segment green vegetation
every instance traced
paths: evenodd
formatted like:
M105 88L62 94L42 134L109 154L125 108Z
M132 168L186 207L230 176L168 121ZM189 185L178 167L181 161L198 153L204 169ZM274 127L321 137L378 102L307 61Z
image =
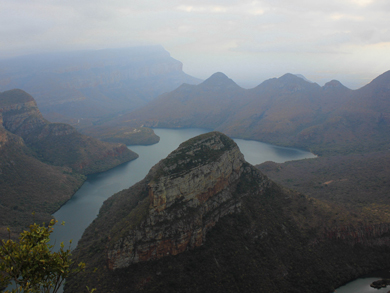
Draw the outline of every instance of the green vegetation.
M48 243L50 240L50 235L56 222L52 219L47 227L41 226L37 224L30 225L29 231L25 231L20 234L18 243L9 238L7 241L1 239L0 254L0 287L5 287L13 283L17 287L10 291L6 290L5 292L10 292L14 293L19 292L31 293L40 292L57 292L65 279L82 271L85 269L85 263L81 262L76 265L71 258L71 248L65 249L63 242L58 252L53 250L53 246Z
M119 125L96 125L88 127L82 128L78 128L82 133L88 135L106 142L117 143L122 143L126 145L148 145L158 143L160 138L156 135L152 129L144 127L140 127L136 128L129 126L125 124Z
M386 164L390 159L390 151L374 152L362 154L356 154L320 157L313 159L308 159L277 164L272 162L267 162L258 166L259 169L277 183L300 192L313 198L319 199L325 204L333 208L333 213L334 217L346 223L355 223L359 222L374 223L390 222L390 200L388 196L388 191L390 172Z

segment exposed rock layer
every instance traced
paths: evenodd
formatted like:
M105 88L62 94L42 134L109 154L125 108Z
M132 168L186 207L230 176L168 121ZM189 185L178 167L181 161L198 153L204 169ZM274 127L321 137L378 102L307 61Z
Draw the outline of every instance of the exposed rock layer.
M222 216L240 211L240 198L244 194L237 194L236 185L245 170L245 161L236 144L220 133L212 133L200 137L192 144L183 145L152 169L155 174L153 178L148 184L148 196L144 201L143 205L148 205L145 219L137 227L131 227L118 241L113 244L108 252L108 262L111 269L126 267L133 263L155 259L170 255L175 255L204 244L208 230L215 225ZM258 183L260 192L262 184L266 184L260 175Z
M88 174L109 169L119 164L135 158L136 154L130 151L125 145L104 143L80 134L71 126L60 123L50 123L43 118L33 97L21 90L11 90L0 93L0 238L9 237L6 227L10 227L12 232L11 237L16 237L21 230L34 222L48 222L52 214L66 202L84 182L85 178L82 174Z
M75 252L91 269L67 281L66 292L81 292L85 285L96 287L101 292L265 292L333 292L334 288L353 278L373 270L386 267L390 261L390 249L387 240L388 227L365 227L355 230L333 216L335 209L319 201L280 187L268 179L252 166L245 162L232 141L222 134L213 132L187 141L153 168L144 179L132 187L114 195L104 203L97 218L86 230ZM98 268L96 275L91 271L94 267ZM367 241L357 241L363 235Z
M32 96L21 90L16 89L9 91L0 93L0 114L2 117L2 123L5 129L23 138L27 145L33 148L39 156L54 165L66 166L70 167L76 171L84 174L88 174L106 170L126 161L136 158L136 154L132 152L123 144L113 144L102 142L80 134L71 126L63 123L50 123L44 119L38 108L36 103Z

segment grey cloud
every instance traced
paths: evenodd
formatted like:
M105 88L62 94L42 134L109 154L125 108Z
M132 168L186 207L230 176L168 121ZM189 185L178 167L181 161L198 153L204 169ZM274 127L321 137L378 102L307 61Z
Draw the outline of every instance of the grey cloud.
M299 0L156 0L82 0L68 0L64 1L52 0L0 0L0 58L35 51L45 51L83 49L99 49L109 47L122 47L140 44L161 44L176 58L183 62L185 70L199 74L201 78L207 78L209 74L228 68L244 68L240 74L241 79L248 71L248 76L255 73L257 69L250 70L251 66L257 62L269 62L267 66L275 66L272 72L278 73L291 66L290 70L303 68L298 62L311 67L309 71L322 71L330 64L337 67L335 71L348 73L344 68L350 68L357 59L378 60L380 70L384 69L383 60L388 60L384 53L387 47L376 49L375 57L362 55L367 53L367 46L390 41L390 20L388 16L390 5L389 0L378 0L364 6L355 3L351 0L331 0L327 1ZM328 54L329 63L323 62L323 54ZM340 60L347 64L341 68Z

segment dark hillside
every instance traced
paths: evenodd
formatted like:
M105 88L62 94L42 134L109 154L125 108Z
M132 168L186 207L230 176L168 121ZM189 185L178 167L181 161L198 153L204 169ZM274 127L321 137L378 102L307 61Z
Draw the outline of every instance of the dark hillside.
M89 174L106 170L137 157L135 153L130 151L125 145L105 143L78 133L73 127L60 123L50 123L43 118L32 96L21 90L16 89L0 93L0 237L7 237L6 228L11 226L13 233L18 233L24 228L34 222L48 222L54 212L69 199L82 184L86 178L82 174Z
M390 111L390 73L386 72L359 90L351 90L342 85L339 81L333 80L327 83L322 87L291 74L286 74L281 77L270 79L249 90L240 89L234 82L221 73L217 73L198 86L183 86L156 99L143 108L121 117L122 121L131 121L135 125L158 127L202 127L221 131L233 137L258 140L278 145L304 148L320 155L359 153L386 150L390 141L389 131Z
M38 158L47 163L59 166L66 166L71 168L77 172L84 174L89 174L98 172L109 169L119 164L136 158L138 156L122 144L110 144L78 133L72 126L61 123L50 123L44 119L37 106L35 101L30 95L23 91L19 90L13 90L0 93L0 112L2 115L2 123L7 130L21 137L30 148L37 154Z
M56 211L62 204L68 200L84 181L85 177L79 174L72 172L71 168L56 167L45 164L33 157L32 152L26 147L21 138L10 133L0 126L0 133L3 138L0 149L0 238L4 238L9 237L5 227L10 227L14 235L21 232L21 229L29 225L35 221L48 223L52 213ZM34 216L31 214L35 212Z
M333 292L334 288L349 280L372 270L387 267L390 260L390 224L384 223L379 226L372 224L364 224L358 219L345 220L337 217L335 213L341 213L343 209L283 188L274 183L253 167L244 161L235 143L221 133L213 132L189 140L152 168L146 178L128 189L114 195L104 203L96 220L87 228L75 252L88 266L87 271L67 281L65 292L83 292L85 286L96 287L99 292L318 292Z
M389 166L390 162L390 151L354 155L322 157L297 161L293 161L280 164L269 162L264 163L258 166L259 169L277 183L328 203L330 205L342 206L345 212L335 215L340 212L336 210L334 215L346 222L357 218L368 223L373 223L390 222L390 199L388 195L390 187L390 170Z

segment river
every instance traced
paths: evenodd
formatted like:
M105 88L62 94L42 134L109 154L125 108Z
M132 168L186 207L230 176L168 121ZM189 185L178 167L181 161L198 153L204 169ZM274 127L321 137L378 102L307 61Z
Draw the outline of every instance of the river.
M123 164L105 172L89 175L86 181L70 200L57 211L54 216L60 223L64 220L65 226L57 225L52 236L52 242L58 247L60 242L69 243L69 239L73 239L72 248L74 248L81 237L84 231L97 215L101 206L105 200L113 194L129 187L143 179L152 166L165 157L179 146L179 144L197 135L207 132L205 129L189 128L191 129L154 129L155 133L160 137L160 142L156 144L147 146L129 146L129 148L139 154L139 158L133 161ZM250 140L234 139L247 161L252 164L258 164L268 161L272 161L280 163L291 160L295 160L316 157L312 153L297 149L281 147ZM336 289L336 293L358 293L381 292L388 292L390 289L374 289L369 286L372 282L381 278L384 272L378 272L366 277L360 278Z
M65 221L65 226L57 225L51 237L51 242L58 248L61 242L68 243L72 238L72 244L71 249L75 248L84 231L87 227L97 216L100 208L105 200L113 194L129 187L144 178L149 170L153 166L175 149L183 142L195 136L209 131L204 129L191 128L189 129L154 129L155 133L160 137L160 142L156 144L147 146L129 146L129 148L139 154L139 158L130 162L123 164L105 172L89 175L87 179L80 189L75 193L73 197L54 214L59 223ZM268 161L272 161L280 163L291 160L295 160L316 157L312 153L297 149L274 146L269 144L249 140L235 139L246 160L252 164L258 164Z
M90 175L82 186L69 201L56 212L54 216L60 223L64 220L65 226L57 225L51 237L53 242L58 246L61 242L68 243L71 238L73 241L72 248L74 248L86 228L94 219L97 215L101 206L106 199L115 193L127 188L131 186L145 177L150 168L178 147L180 143L200 134L207 132L209 130L194 128L187 129L154 129L155 133L160 137L160 142L156 144L147 146L129 146L129 148L139 154L139 158L133 161L123 164L105 172ZM266 161L272 161L281 163L285 161L316 157L312 153L297 149L274 146L269 144L249 140L235 139L246 160L252 164L259 164Z

